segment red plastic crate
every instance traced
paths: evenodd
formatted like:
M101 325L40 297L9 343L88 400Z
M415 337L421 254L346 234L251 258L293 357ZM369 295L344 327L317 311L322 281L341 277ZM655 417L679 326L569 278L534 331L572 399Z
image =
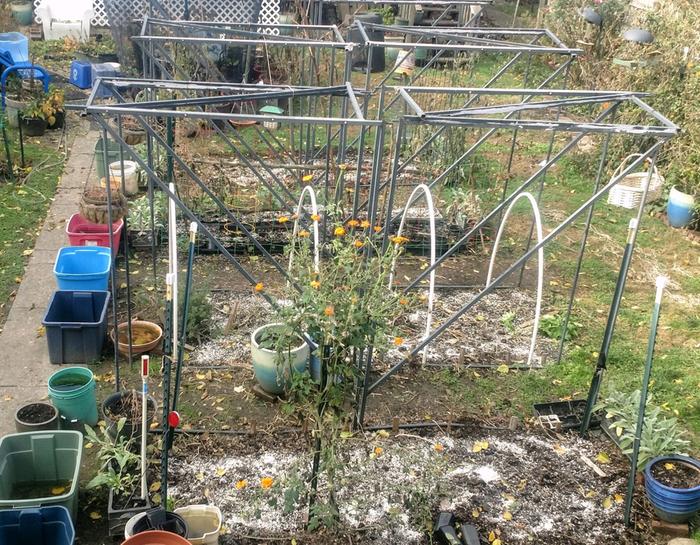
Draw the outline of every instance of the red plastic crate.
M89 221L77 213L72 215L66 227L66 232L68 236L71 246L97 246L110 247L109 238L109 226L105 224L96 224ZM121 219L113 224L113 232L114 256L118 252L124 221Z

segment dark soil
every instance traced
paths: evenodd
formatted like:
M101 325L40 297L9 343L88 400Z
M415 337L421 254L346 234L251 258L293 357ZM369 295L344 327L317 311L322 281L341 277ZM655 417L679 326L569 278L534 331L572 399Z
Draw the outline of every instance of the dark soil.
M21 408L17 415L22 422L32 424L38 424L46 422L53 418L56 414L56 410L50 405L43 403L34 403Z
M688 463L679 461L667 462L660 461L654 464L651 469L652 476L660 483L671 488L682 489L694 488L700 486L700 468Z
M106 415L116 420L120 418L125 417L129 422L140 420L141 416L141 398L132 392L127 392L113 404L105 408ZM153 413L152 407L148 407L148 413Z

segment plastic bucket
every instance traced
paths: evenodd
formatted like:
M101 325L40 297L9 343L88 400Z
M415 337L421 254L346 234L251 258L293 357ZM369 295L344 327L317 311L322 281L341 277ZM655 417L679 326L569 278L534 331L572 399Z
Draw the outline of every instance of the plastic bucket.
M91 222L77 213L71 216L66 226L66 232L71 246L97 246L110 247L109 230L109 226L105 224L96 224ZM113 235L112 237L115 257L119 249L122 229L124 224L123 219L119 219L118 221L113 223Z
M94 149L95 163L98 178L103 178L106 176L104 156L104 141L102 137L97 139ZM107 159L108 163L112 163L120 159L120 147L117 142L107 139Z
M695 207L695 200L693 196L682 192L673 187L670 190L667 206L667 214L670 225L675 228L679 228L686 227L693 220Z
M52 506L50 507L34 508L18 510L8 510L0 511L0 542L4 545L73 545L75 534L69 511L64 506Z
M129 196L137 195L138 191L138 166L136 162L125 160L123 172L124 180L124 186L125 194ZM115 180L121 189L122 177L121 161L117 161L109 164L110 180Z
M92 371L86 368L78 367L69 367L56 372L48 380L48 392L53 404L61 414L70 420L76 419L94 427L98 421L98 413L95 392L96 386Z
M218 544L222 521L222 514L218 507L210 505L192 505L175 509L175 513L181 516L187 524L188 529L187 540L193 545L214 545Z
M109 247L93 246L70 246L61 248L58 252L54 267L54 272L59 290L78 291L108 291L109 274L112 263L111 251Z

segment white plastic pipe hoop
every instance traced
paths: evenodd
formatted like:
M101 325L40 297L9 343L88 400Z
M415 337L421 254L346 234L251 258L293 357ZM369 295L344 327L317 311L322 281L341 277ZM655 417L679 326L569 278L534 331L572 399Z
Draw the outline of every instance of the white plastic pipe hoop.
M174 199L170 197L168 209L169 211L168 217L169 237L169 272L172 276L172 331L172 362L177 362L178 346L178 286L177 249L177 214L176 203ZM169 183L169 189L172 194L176 194L175 183Z
M418 193L422 192L425 198L428 210L429 217L430 239L430 262L431 272L429 276L428 309L425 331L423 339L427 338L430 334L432 322L432 316L434 301L435 279L436 273L434 267L436 259L436 246L435 215L434 206L431 192L429 187L424 184L419 184L413 191L408 199L403 212L397 235L399 238L402 234L404 227L406 216L410 206L414 201ZM394 256L391 266L389 278L389 288L392 289L396 262L396 256ZM428 352L428 345L423 350L423 363L426 363Z
M514 205L522 198L526 198L531 205L536 225L537 243L539 244L543 239L543 234L541 218L538 203L530 192L525 192L518 195L511 203L507 209L500 224L494 244L490 260L486 283L487 288L491 283L494 264L502 234L508 218ZM527 363L528 367L531 365L535 350L538 332L541 309L544 269L544 250L542 246L538 250L538 267L537 288L534 323Z
M315 192L312 186L308 185L303 188L301 193L296 212L296 217L294 223L292 237L292 244L296 244L296 238L299 228L299 220L303 208L305 195L308 193L311 206L312 215L318 215L318 210ZM314 249L314 269L317 274L319 271L320 260L319 239L319 232L318 221L313 221L312 226ZM291 274L293 262L294 253L290 252L288 267L289 274Z

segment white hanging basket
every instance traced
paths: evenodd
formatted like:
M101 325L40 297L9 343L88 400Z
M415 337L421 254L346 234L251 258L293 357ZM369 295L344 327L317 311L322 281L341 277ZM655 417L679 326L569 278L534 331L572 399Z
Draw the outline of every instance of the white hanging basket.
M629 174L626 176L610 189L608 196L607 203L619 207L630 209L638 208L648 181L649 185L645 203L656 200L660 195L661 189L664 183L664 179L659 173L657 168L653 162L651 165L652 172L637 172ZM626 167L630 161L643 155L636 153L626 157L617 168L612 175L611 180L618 176Z

